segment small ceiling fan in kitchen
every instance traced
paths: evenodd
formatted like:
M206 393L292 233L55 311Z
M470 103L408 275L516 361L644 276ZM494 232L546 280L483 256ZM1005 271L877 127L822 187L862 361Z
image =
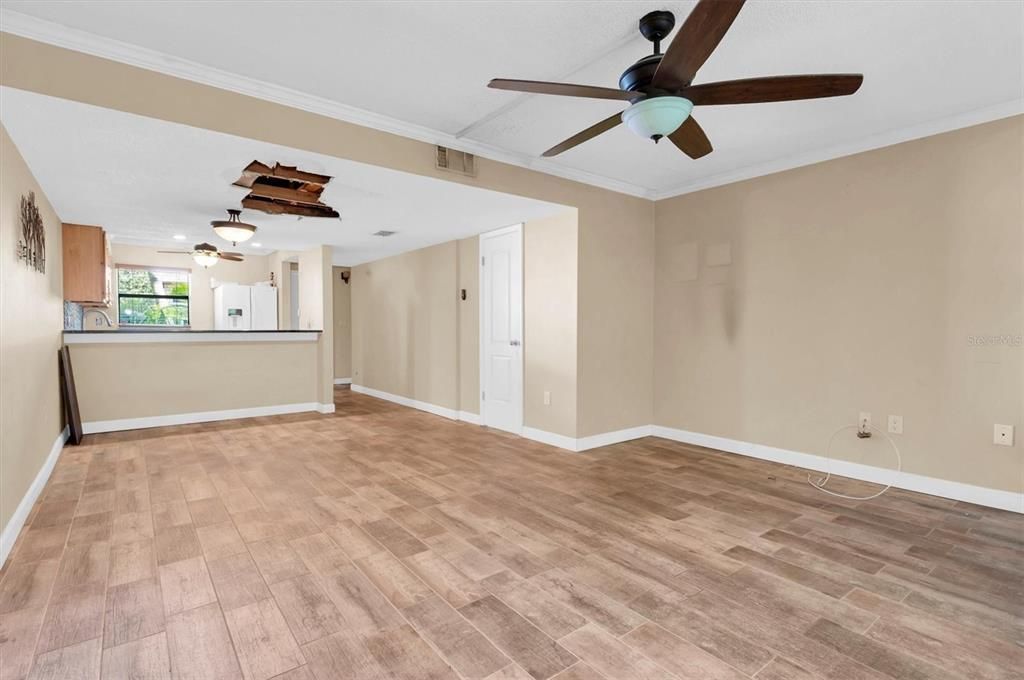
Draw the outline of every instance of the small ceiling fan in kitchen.
M670 11L654 11L643 16L639 22L640 33L654 44L653 53L632 64L620 76L618 89L587 85L523 80L496 79L489 82L491 88L521 92L625 101L631 104L628 108L578 133L543 153L545 157L555 156L624 123L637 135L657 141L666 136L679 149L694 160L712 152L712 146L704 131L691 114L694 106L745 104L790 101L851 95L857 91L863 82L862 74L783 75L697 84L692 84L697 72L720 43L746 0L700 0L680 28L665 52L661 52L661 42L675 27L675 17Z
M242 253L219 251L214 245L203 242L195 245L191 251L159 251L157 252L168 254L176 254L191 255L196 263L205 268L209 268L221 260L241 262L243 259Z
M251 238L255 235L257 228L253 225L241 222L239 218L242 210L236 209L227 209L229 220L211 220L211 226L216 234L234 246ZM205 268L215 265L219 260L236 261L240 262L244 260L241 253L233 252L219 251L214 245L204 242L195 245L191 251L157 251L166 254L190 254L196 263Z

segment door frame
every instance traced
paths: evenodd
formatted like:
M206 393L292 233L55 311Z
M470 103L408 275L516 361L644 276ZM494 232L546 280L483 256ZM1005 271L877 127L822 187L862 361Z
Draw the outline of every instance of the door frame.
M521 314L520 343L520 388L519 421L513 433L521 436L524 425L525 415L525 291L524 263L525 259L524 223L519 223L482 233L478 237L478 256L479 307L478 311L479 323L478 328L480 419L481 425L486 426L486 401L483 397L485 393L486 359L484 324L485 320L484 307L486 301L483 250L483 244L486 239L513 233L517 234L520 245L520 289L519 293Z

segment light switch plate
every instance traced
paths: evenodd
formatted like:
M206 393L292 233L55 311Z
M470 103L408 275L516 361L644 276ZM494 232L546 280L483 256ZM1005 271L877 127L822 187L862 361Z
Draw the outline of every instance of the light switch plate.
M993 443L997 445L1008 446L1013 446L1014 440L1014 427L1011 425L1006 425L996 424L994 427Z

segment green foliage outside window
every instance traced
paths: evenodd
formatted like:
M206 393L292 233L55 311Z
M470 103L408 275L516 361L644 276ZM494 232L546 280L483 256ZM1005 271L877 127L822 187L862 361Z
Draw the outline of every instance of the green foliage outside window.
M173 326L189 326L189 283L187 271L137 268L117 268L118 297L118 322L122 325Z

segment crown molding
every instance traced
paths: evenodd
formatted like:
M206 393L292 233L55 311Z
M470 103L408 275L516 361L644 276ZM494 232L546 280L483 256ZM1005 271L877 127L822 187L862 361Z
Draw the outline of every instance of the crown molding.
M275 103L342 121L427 143L440 145L511 165L616 192L657 201L872 150L1024 113L1024 99L1018 99L893 130L859 140L713 175L665 189L655 190L594 173L564 167L546 159L533 157L423 126L336 102L331 100L207 66L135 45L85 32L0 7L0 31L56 46Z
M564 167L545 159L509 151L487 144L470 140L448 133L340 103L285 87L221 70L143 47L104 37L6 9L0 7L0 31L48 44L271 102L365 127L474 154L479 157L512 165L616 192L649 199L651 191L641 186L592 173Z
M992 106L973 110L889 131L849 143L837 145L803 154L799 154L772 161L714 175L668 189L648 192L647 198L657 201L703 190L831 160L993 121L1024 113L1024 99L1016 99Z

